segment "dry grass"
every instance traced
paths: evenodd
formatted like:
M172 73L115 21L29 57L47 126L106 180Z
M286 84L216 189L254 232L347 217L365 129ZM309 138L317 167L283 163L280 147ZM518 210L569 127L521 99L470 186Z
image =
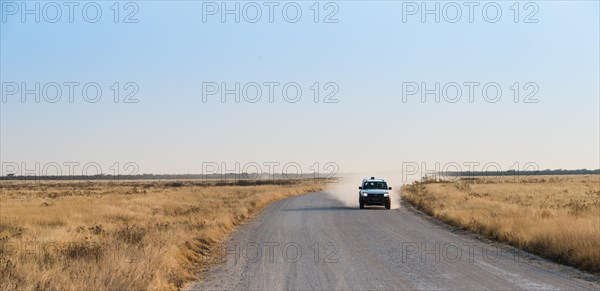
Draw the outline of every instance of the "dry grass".
M424 211L446 222L526 250L544 257L594 273L600 273L600 175L575 175L573 176L537 176L525 178L507 177L456 179L449 181L428 181L414 183L403 187L402 198Z
M223 183L138 181L128 182L76 182L70 181L48 182L0 181L0 290L26 289L115 290L180 289L188 282L197 278L198 271L220 258L224 254L218 243L232 230L270 202L290 196L322 189L322 184L312 181L299 181L266 185L228 185Z

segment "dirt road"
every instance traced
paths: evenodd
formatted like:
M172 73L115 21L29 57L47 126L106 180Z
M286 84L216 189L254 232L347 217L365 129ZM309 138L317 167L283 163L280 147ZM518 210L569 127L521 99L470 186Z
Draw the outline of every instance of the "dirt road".
M584 274L573 269L549 262L521 251L450 228L414 210L409 205L401 205L400 209L386 210L375 208L360 210L356 207L349 207L324 191L290 198L272 204L248 224L241 227L227 242L227 262L204 275L203 281L195 283L190 289L207 290L221 289L252 290L286 290L337 289L341 290L406 289L475 289L580 290L599 290L599 277Z

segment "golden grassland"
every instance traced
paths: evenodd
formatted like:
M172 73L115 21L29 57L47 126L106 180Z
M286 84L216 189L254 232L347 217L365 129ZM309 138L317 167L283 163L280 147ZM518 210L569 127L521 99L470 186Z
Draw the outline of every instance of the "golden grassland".
M234 227L243 222L269 203L293 195L321 190L324 184L313 181L269 181L273 183L249 183L245 180L234 183L221 183L204 181L0 181L0 290L26 289L113 290L152 290L181 289L186 283L196 279L199 271L220 259L224 252L219 244Z
M528 251L549 259L593 273L600 273L600 175L563 175L561 176L541 176L519 177L515 176L468 178L457 178L447 181L438 181L426 180L403 186L402 198L427 213L448 223Z

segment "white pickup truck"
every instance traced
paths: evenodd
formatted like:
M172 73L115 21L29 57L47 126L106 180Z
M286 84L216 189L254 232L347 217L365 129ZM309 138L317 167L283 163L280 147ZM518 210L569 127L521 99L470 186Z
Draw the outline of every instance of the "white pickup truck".
M369 179L363 179L362 184L359 188L359 201L360 209L364 209L364 206L368 205L372 205L385 206L386 210L391 208L389 189L390 191L392 188L388 186L384 179L376 179L374 176Z

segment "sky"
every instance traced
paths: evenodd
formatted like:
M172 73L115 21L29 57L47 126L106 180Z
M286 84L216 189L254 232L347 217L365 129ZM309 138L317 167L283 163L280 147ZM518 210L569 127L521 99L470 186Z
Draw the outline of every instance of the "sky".
M600 168L600 9L598 1L479 2L391 1L256 1L137 1L53 2L1 0L0 29L0 79L2 94L0 113L0 157L3 174L61 171L64 175L71 164L75 172L130 173L204 173L259 169L272 172L295 171L325 175L340 173L367 173L405 170L411 165L426 171L452 165L484 171L487 164L505 170Z

